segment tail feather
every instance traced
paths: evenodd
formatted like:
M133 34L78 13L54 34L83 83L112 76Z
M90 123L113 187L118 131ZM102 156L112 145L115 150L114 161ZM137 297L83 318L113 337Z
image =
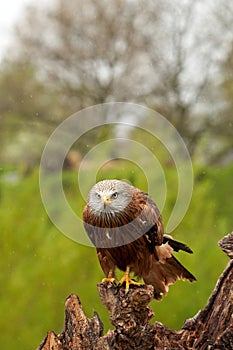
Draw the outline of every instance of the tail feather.
M163 295L167 293L169 288L169 285L175 283L176 279L188 280L191 282L196 281L196 279L177 259L173 256L170 257L163 262L157 260L153 257L151 269L150 269L149 273L142 276L145 283L150 284L154 287L154 296L157 300L161 300Z

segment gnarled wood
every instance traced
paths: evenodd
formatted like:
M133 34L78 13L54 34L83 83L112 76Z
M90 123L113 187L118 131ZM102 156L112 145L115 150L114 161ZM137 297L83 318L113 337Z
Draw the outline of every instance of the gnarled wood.
M208 349L233 349L233 293L232 289L233 273L233 260L231 260L222 274L219 278L215 288L206 305L203 310L199 311L194 317L186 321L183 327L180 331L173 331L157 321L153 324L148 323L153 316L153 312L148 305L153 298L153 286L130 287L129 293L125 294L125 289L110 283L102 283L98 285L98 289L101 300L108 310L110 314L111 321L116 329L110 331L105 335L103 335L103 325L96 312L92 318L87 318L84 313L80 302L77 296L73 294L68 297L66 303L66 309L65 328L63 332L57 335L53 332L49 332L47 336L37 350L72 350L91 349L95 350L106 349L149 349L197 349L201 350ZM223 251L232 259L233 255L233 232L222 239L219 244Z

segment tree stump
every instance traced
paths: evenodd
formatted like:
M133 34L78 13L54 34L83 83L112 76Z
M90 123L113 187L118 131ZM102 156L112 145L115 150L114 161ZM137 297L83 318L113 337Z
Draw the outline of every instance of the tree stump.
M73 294L67 298L65 306L65 328L63 332L57 335L53 332L49 332L44 340L37 350L76 350L91 349L95 350L106 349L113 349L117 350L130 349L146 349L150 350L155 349L197 349L201 350L208 349L233 349L233 293L232 289L233 275L233 232L220 240L219 245L221 248L231 259L223 273L219 278L215 288L206 305L203 310L199 311L194 317L186 321L182 329L178 331L174 331L168 328L158 321L153 324L148 323L154 314L148 304L153 298L153 286L144 285L139 287L133 285L126 295L124 288L110 283L102 283L98 284L98 289L102 303L106 306L110 314L111 322L116 329L110 331L105 335L103 335L103 325L96 312L92 318L87 318L84 313L78 297Z

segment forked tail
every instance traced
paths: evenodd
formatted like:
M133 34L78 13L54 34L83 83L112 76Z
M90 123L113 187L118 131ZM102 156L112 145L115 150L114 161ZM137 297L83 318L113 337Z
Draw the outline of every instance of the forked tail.
M165 243L160 246L156 247L155 255L151 255L151 268L148 274L141 276L146 284L151 284L154 288L154 296L157 300L161 300L163 295L167 293L169 289L169 285L174 283L178 280L188 280L193 283L196 279L172 254L173 250L177 251L181 249L189 253L193 253L187 246L182 243L178 242L166 237Z

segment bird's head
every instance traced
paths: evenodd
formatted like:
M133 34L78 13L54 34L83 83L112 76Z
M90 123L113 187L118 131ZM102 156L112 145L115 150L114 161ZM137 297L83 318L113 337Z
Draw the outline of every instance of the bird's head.
M127 183L123 181L117 180L103 180L94 185L90 191L88 197L88 204L93 212L97 215L101 215L110 214L114 215L117 213L124 211L125 207L129 204L132 198L134 188Z

